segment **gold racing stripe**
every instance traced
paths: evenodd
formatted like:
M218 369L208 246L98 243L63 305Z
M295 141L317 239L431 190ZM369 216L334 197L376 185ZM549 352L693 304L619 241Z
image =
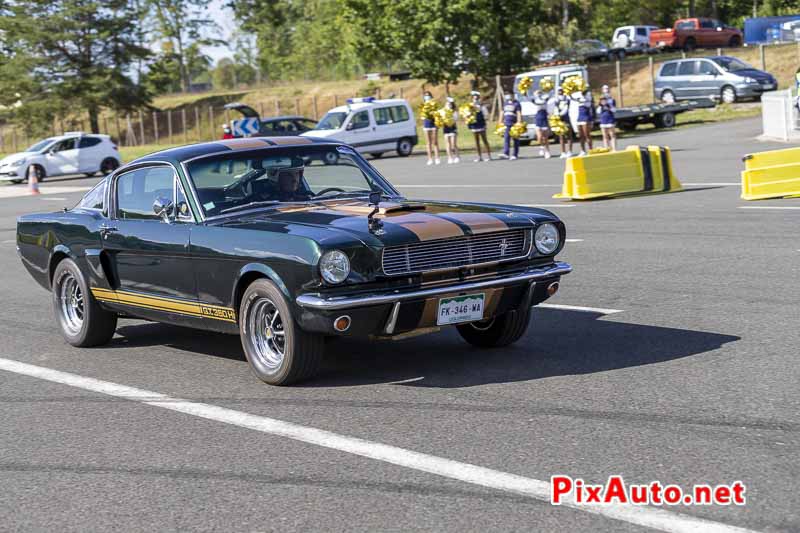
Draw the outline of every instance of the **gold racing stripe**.
M177 313L197 317L208 318L230 322L236 322L236 314L233 309L220 306L157 296L148 296L126 291L116 291L94 287L91 290L94 297L98 300L154 310Z
M310 144L313 142L309 138L297 136L286 136L284 137L265 137L264 139L276 145L288 146L293 145L301 145Z
M215 143L224 145L232 150L244 150L258 148L266 148L272 145L263 138L238 138L236 139L227 139L214 141Z
M409 213L400 215L392 215L390 214L383 219L387 223L396 224L414 233L420 241L425 241L438 239L464 236L464 232L460 226L454 222L432 215L421 213Z
M442 215L455 220L469 227L473 234L478 234L501 231L509 229L506 223L499 219L491 215L483 213L456 213L449 212L445 213L441 213Z

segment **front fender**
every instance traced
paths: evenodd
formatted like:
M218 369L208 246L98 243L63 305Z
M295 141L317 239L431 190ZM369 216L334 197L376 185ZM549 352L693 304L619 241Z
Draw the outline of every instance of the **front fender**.
M293 303L293 297L285 282L275 270L267 265L262 263L253 262L247 264L241 268L237 274L233 287L231 298L231 306L238 311L238 307L242 296L246 288L253 280L261 277L265 277L271 281L279 288L286 298L288 302Z

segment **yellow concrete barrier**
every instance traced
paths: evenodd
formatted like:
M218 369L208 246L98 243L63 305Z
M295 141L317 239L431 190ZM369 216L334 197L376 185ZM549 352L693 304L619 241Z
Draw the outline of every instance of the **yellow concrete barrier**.
M800 148L790 148L750 154L744 157L745 169L741 174L742 178L742 189L741 198L747 200L754 200L771 198L794 197L800 195Z
M562 192L553 197L574 200L587 200L625 195L671 192L682 190L680 182L674 175L669 148L656 146L641 147L637 146L629 146L626 150L614 152L594 154L570 158L566 163Z

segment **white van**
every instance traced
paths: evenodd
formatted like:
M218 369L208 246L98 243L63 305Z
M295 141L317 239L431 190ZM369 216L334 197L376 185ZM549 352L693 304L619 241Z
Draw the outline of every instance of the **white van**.
M347 104L329 110L313 129L301 135L318 138L328 138L351 145L359 152L368 153L375 157L380 157L384 152L395 151L401 156L409 156L418 141L414 112L408 102L403 99L377 99L373 97L347 99Z
M655 26L635 25L619 27L615 29L612 40L612 47L619 48L629 51L643 51L650 48L650 32L659 28Z
M539 87L541 80L548 77L552 78L555 84L554 87L558 87L562 84L564 80L572 76L581 76L588 84L588 70L583 66L574 64L570 64L539 69L532 71L519 74L515 77L514 84L514 93L521 106L523 119L527 125L527 131L520 138L524 143L528 144L536 138L534 124L534 106L531 100L534 93ZM520 80L526 77L531 78L532 82L526 94L520 93L518 88Z

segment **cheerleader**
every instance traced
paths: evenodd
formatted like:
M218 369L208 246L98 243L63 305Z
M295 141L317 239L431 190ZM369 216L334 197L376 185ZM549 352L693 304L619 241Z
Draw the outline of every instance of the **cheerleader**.
M473 161L478 162L491 160L491 150L488 142L486 128L486 118L488 115L488 109L481 103L480 93L477 91L471 91L472 106L475 110L475 120L467 126L474 135L477 152L477 158ZM482 157L481 140L485 147L486 155Z
M579 155L586 155L587 149L592 150L591 128L593 122L592 118L593 106L591 93L588 89L584 92L577 91L569 95L570 101L570 107L569 114L573 129L578 133L579 140L581 147L581 151Z
M601 96L597 110L600 120L600 125L603 137L604 147L616 151L615 119L615 101L610 92L609 85L603 85Z
M423 129L425 133L426 141L426 149L428 158L426 164L430 166L435 163L436 165L440 165L438 137L438 130L433 117L423 117ZM423 102L429 102L433 100L433 96L429 91L425 91L423 95Z
M443 130L446 143L446 149L448 157L448 164L460 163L459 152L457 145L457 127L458 113L454 97L447 97L446 101L445 108L452 110L452 125L444 125Z
M549 111L548 107L550 103L549 93L546 93L538 88L534 93L532 100L534 112L534 124L537 140L540 146L539 155L547 159L551 157L549 146L549 128L548 117Z
M512 160L516 160L518 158L520 142L518 138L512 138L510 134L511 127L518 122L522 122L521 105L514 97L512 93L507 93L504 98L505 102L503 109L503 123L505 127L504 138L504 147L502 157ZM512 142L513 140L513 153L510 152Z
M572 156L573 142L573 137L572 128L570 124L569 111L569 107L570 99L565 95L562 87L558 87L556 94L551 99L551 105L555 113L557 113L563 123L566 125L567 131L559 136L561 152L560 158L568 158Z

